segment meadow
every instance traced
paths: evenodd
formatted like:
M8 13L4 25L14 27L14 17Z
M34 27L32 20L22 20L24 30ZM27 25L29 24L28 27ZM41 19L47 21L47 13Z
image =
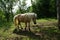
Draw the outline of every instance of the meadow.
M31 22L31 28L30 26L31 30L32 31L27 31L19 29L21 30L17 31L16 28L17 27L15 27L13 22L10 22L0 21L0 40L60 40L59 36L60 38L60 31L58 30L57 23L57 19L45 18L43 19L38 19L36 20L37 22L36 26L35 24L32 23L34 22ZM23 24L25 23L22 23L23 29L25 25Z

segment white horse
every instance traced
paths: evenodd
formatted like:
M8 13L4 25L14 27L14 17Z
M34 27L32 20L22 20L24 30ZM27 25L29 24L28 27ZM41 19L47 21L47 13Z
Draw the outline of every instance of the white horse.
M33 13L25 13L23 14L19 14L15 15L13 19L14 21L15 27L16 25L19 30L19 26L20 24L22 30L22 27L20 22L24 22L25 24L25 29L26 31L26 27L28 27L30 31L30 25L31 19L35 25L36 23L37 14ZM27 25L28 25L29 26L27 26Z

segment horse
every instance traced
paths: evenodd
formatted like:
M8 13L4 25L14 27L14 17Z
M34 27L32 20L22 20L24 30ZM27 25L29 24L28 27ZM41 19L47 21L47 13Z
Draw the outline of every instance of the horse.
M23 29L21 25L21 22L24 22L25 24L25 29L26 31L26 27L28 27L30 31L30 25L31 19L35 25L36 23L37 14L33 13L25 13L23 14L19 14L15 15L13 19L14 21L14 23L18 30L19 28L19 24L22 30ZM28 25L29 26L27 26L27 25Z

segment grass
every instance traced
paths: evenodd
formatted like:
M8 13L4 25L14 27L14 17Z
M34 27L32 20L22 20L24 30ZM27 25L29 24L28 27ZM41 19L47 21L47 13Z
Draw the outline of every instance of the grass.
M52 19L48 18L50 19L39 19L38 18L37 23L43 26L47 26L48 28L48 26L52 27L53 26L57 26L57 19Z
M31 32L29 31L21 31L23 30L16 31L15 28L14 24L11 22L6 23L8 22L1 22L0 20L1 25L0 23L0 40L60 40L59 36L60 38L60 31L58 30L57 23L57 19L52 19L48 18L50 19L37 19L37 24L35 26L31 21ZM24 24L23 24L22 22L23 26L25 26ZM24 28L25 27L23 27L23 28Z

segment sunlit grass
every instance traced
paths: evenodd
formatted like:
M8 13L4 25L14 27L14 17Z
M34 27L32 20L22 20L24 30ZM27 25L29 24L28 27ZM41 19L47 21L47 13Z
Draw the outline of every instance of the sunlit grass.
M48 22L48 21L52 22L56 22L57 20L58 19L53 19L50 18L46 19L37 19L37 22Z
M48 18L50 19L37 19L37 24L35 26L32 21L31 23L31 27L30 27L32 32L37 33L41 33L39 32L45 33L47 34L43 36L46 36L46 35L51 38L50 36L54 34L55 33L57 33L56 35L59 35L58 32L59 34L60 32L57 27L56 24L57 26L57 19L52 19ZM13 40L19 38L17 39L26 40L39 40L39 38L35 37L33 39L33 34L32 37L21 35L14 34L13 31L16 27L15 27L13 22L5 23L7 22L2 22L0 25L0 36L3 37L1 38L5 40L5 39L9 38L13 38ZM25 24L23 23L21 23L23 28L25 28ZM43 39L41 37L41 40L46 39L43 37ZM50 26L51 26L53 27L48 27ZM47 27L45 27L46 25Z

